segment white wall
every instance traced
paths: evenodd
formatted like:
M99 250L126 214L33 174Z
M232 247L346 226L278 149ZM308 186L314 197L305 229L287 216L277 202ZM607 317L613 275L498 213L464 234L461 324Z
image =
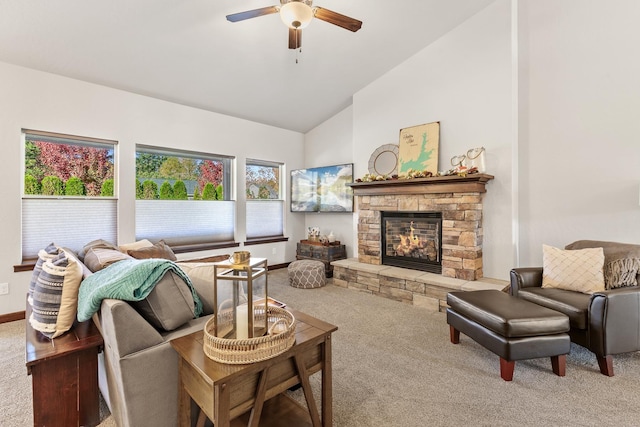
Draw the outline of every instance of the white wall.
M320 167L353 162L354 157L352 152L353 142L352 128L353 124L353 108L350 106L307 133L305 137L305 167ZM319 226L322 234L328 235L332 230L337 240L346 246L347 256L352 257L357 256L354 238L354 213L307 213L305 217L305 227Z
M511 244L511 188L512 118L510 1L498 0L402 64L354 95L353 104L355 176L366 174L369 156L381 144L398 143L399 129L435 121L440 121L439 170L449 169L451 156L465 153L468 149L482 146L486 148L487 172L496 178L488 184L484 202L484 276L505 279L513 264Z
M304 136L298 133L103 87L7 64L0 63L0 141L2 145L2 167L0 171L0 199L4 202L0 211L0 229L4 244L0 248L0 258L5 261L0 267L0 282L10 283L10 294L0 296L0 314L24 311L25 297L31 272L13 273L13 266L21 262L21 179L23 172L23 148L21 142L21 129L25 128L115 140L119 141L118 150L119 173L118 242L129 242L135 240L134 220L135 194L135 143L236 156L238 165L236 179L242 190L244 185L244 163L246 157L284 162L289 170L304 167ZM271 265L295 260L295 243L304 237L304 218L287 212L285 218L286 235L291 239L285 243L248 246L253 255L268 258ZM238 220L236 239L243 242L245 236L244 219L245 192L240 190L237 199ZM180 258L232 252L234 248L223 250L192 254L181 254Z
M577 239L595 239L640 244L640 209L638 197L640 182L640 119L640 57L635 53L640 42L640 2L635 0L589 1L528 0L520 3L521 90L528 95L528 103L521 108L520 174L520 210L521 266L542 265L541 247L543 243L561 247Z

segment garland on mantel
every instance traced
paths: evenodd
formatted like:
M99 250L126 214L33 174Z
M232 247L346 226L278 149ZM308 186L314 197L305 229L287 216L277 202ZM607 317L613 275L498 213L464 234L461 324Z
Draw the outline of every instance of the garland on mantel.
M419 171L412 169L408 169L405 174L399 175L396 174L392 175L378 175L367 173L361 178L354 180L357 182L368 182L392 180L404 179L423 178L445 176L457 176L464 177L470 174L474 174L478 173L477 167L468 168L464 166L459 166L444 172L437 172L435 176L431 171Z

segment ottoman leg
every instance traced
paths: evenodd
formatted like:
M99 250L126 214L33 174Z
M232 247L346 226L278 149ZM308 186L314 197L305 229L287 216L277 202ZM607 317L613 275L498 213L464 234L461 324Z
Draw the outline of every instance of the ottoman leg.
M460 340L460 331L456 330L453 326L450 325L450 339L453 344L459 344Z
M515 361L508 361L501 357L500 358L500 371L502 379L506 381L512 381L513 377L514 369L515 365Z
M559 355L557 356L552 356L551 358L552 368L554 373L559 376L565 376L566 360L566 355Z

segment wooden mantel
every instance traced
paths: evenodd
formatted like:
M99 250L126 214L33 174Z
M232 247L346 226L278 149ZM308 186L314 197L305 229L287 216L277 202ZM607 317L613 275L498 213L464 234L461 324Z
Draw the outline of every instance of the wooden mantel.
M495 177L487 174L470 174L464 177L458 176L443 176L426 178L396 179L380 181L364 182L356 182L349 184L353 190L354 196L388 195L395 194L425 194L448 193L466 193L470 192L481 193L486 192L485 184Z

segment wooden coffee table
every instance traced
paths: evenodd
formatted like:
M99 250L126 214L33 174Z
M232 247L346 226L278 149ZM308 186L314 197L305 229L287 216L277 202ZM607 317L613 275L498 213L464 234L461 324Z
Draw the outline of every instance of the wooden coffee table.
M295 310L290 310L296 318L296 342L288 351L269 360L245 365L234 365L215 362L206 356L203 349L203 330L172 340L171 344L179 355L179 425L186 427L191 427L191 398L201 409L201 415L198 420L198 426L205 423L204 415L210 419L216 427L225 427L238 425L259 426L280 425L324 427L332 426L332 380L331 357L331 335L337 327ZM320 415L309 381L309 376L322 370L321 411ZM301 383L308 408L308 412L299 404L283 394L286 390Z

